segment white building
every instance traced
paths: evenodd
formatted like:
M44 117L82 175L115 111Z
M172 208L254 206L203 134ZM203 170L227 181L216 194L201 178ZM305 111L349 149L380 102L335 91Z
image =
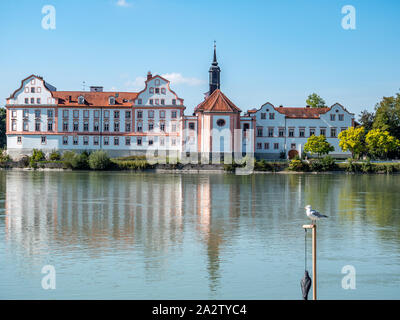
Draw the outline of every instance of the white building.
M348 156L339 149L337 137L338 133L354 124L354 116L338 103L328 109L275 107L268 102L259 109L250 110L241 117L241 110L220 91L220 72L214 47L214 59L209 72L210 76L209 91L204 101L197 106L192 116L184 116L184 100L171 90L169 81L158 75L153 76L149 71L142 92L103 92L102 87L90 87L90 91L59 91L39 76L32 75L22 80L20 87L11 94L6 103L7 112L6 127L8 153L14 158L33 153L32 149L40 149L47 153L57 150L62 152L66 150L83 151L105 150L112 156L144 155L149 149L161 151L181 157L191 157L200 155L207 157L213 154L235 154L254 153L257 158L277 159L282 155L291 157L302 153L303 147L309 136L323 134L335 148L333 156Z

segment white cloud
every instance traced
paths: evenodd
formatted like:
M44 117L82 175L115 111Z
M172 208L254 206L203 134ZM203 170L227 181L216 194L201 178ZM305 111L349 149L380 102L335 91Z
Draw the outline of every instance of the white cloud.
M204 84L204 81L200 79L194 78L188 78L184 77L181 73L167 73L167 74L160 75L165 78L171 82L171 84L186 84L190 86L198 86Z
M126 0L118 0L116 4L118 6L123 7L127 7L131 6L131 3L126 2Z
M188 78L184 77L181 73L168 73L160 75L170 81L172 85L177 85L182 84L192 86L196 86L203 85L204 81L200 79L194 78ZM145 83L146 77L142 77L141 76L137 77L133 80L129 80L125 82L125 86L128 90L132 91L136 91L143 90L145 86Z

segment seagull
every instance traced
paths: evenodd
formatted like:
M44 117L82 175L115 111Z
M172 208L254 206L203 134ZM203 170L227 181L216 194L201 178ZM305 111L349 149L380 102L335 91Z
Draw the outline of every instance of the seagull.
M311 205L307 205L305 208L306 210L306 214L313 222L314 225L315 221L320 219L321 218L328 218L328 216L322 214L315 210L312 210Z

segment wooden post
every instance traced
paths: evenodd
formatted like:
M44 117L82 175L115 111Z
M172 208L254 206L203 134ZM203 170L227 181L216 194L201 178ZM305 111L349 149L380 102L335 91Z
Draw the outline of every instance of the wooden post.
M308 229L312 229L312 263L313 283L313 300L317 300L317 266L316 259L317 261L316 254L317 247L316 242L316 226L317 225L314 224L310 225L303 225L303 228Z

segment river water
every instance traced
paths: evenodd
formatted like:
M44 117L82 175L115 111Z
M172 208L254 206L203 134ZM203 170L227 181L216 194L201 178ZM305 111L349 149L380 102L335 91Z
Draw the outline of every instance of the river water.
M168 174L113 172L56 172L0 171L0 299L301 299L300 281L304 273L305 264L303 224L309 224L304 208L307 203L330 217L318 223L318 299L400 299L400 176L392 175L265 174L242 176L231 174ZM56 288L45 290L42 286L42 268L47 265L54 266ZM342 272L344 266L351 266L355 289L344 289L342 283L345 276ZM308 257L307 267L311 272L311 232L307 236Z

